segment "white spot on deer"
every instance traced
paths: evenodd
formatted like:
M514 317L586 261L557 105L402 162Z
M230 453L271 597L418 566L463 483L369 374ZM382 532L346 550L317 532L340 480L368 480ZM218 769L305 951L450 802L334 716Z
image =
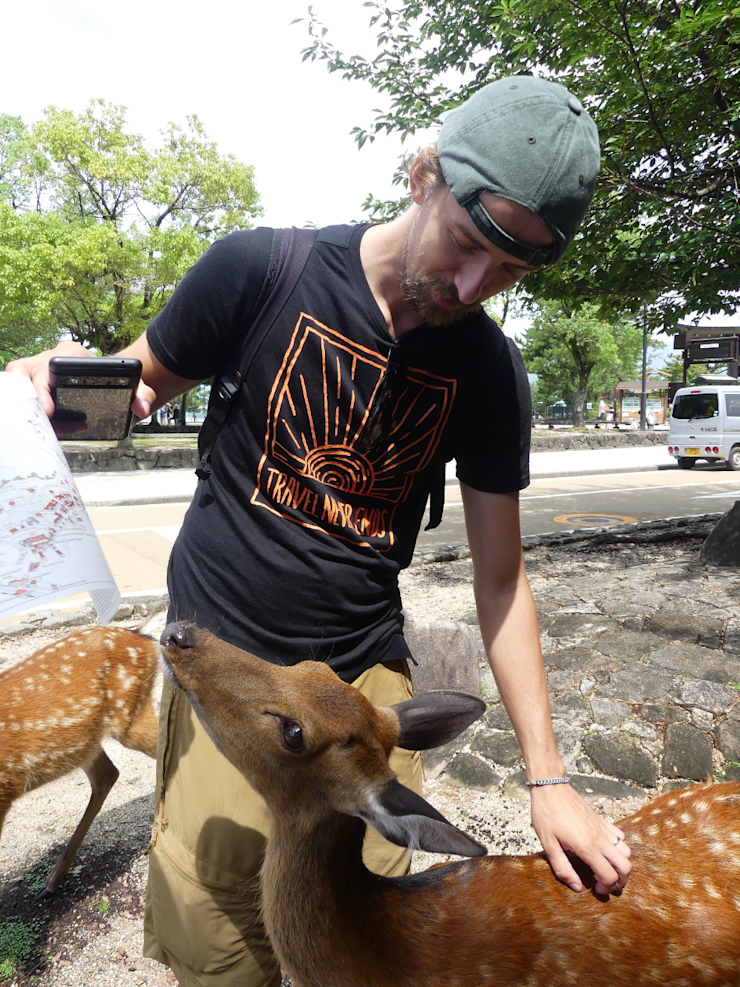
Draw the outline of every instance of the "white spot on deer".
M105 638L104 641L105 646L110 650L113 650L115 646L113 641L109 638Z
M698 957L686 956L687 961L696 971L702 975L706 982L710 982L716 978L716 971L714 967L707 963L703 957Z
M691 797L696 793L691 789L687 789L679 794L678 798L683 799Z
M722 895L715 887L710 881L705 881L704 887L707 894L711 897L715 899L721 899Z
M688 824L692 822L692 816L688 813L684 812L679 817L681 823Z
M659 831L659 827L657 825L653 825L648 828L648 835L654 837L658 835Z
M79 723L84 722L85 717L71 717L67 716L62 718L59 724L64 727L68 727L73 726Z

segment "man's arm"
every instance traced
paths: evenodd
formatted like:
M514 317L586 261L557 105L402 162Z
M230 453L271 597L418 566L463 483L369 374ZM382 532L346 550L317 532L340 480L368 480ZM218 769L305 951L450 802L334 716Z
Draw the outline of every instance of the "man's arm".
M518 494L487 494L461 483L467 530L474 570L474 588L482 638L501 695L524 755L528 780L562 777L566 772L553 733L535 606L524 568L519 521ZM576 891L582 890L581 880L564 852L569 849L589 865L598 879L597 893L624 887L631 869L629 847L624 843L622 831L596 814L569 784L560 784L531 789L532 820L555 875Z
M146 418L155 410L175 397L196 386L203 381L184 378L169 372L152 353L144 333L132 344L118 355L140 358L142 365L142 374L132 406L133 414L140 419ZM62 342L53 349L44 351L32 357L13 361L7 365L7 371L23 374L31 380L45 412L51 418L54 412L54 405L51 395L49 363L52 356L89 357L91 352L80 344L72 342ZM60 436L84 430L84 425L75 422L61 423L54 422L55 429Z
M135 342L118 354L124 357L135 357L142 361L142 376L132 406L133 414L140 419L145 418L169 401L200 384L203 380L194 380L181 377L166 369L153 353L147 341L146 333L143 333Z

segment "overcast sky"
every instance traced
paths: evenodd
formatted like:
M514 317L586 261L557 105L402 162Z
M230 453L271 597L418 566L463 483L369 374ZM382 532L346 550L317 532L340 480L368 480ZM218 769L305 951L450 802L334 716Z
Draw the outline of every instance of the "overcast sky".
M220 150L254 166L257 186L263 198L265 225L322 225L359 219L367 192L389 198L394 192L390 180L403 149L398 139L381 138L360 152L350 134L352 126L368 124L380 98L364 83L345 82L321 63L301 62L300 51L310 41L305 24L290 24L295 18L306 16L310 0L270 0L266 2L137 0L115 3L110 0L37 0L31 10L20 3L7 4L3 13L4 52L0 65L1 111L21 116L27 124L37 119L49 103L81 112L94 96L127 106L130 127L144 134L148 144L169 121L184 123L187 114L196 113ZM343 50L373 52L375 34L368 26L371 13L359 0L315 0L313 6Z

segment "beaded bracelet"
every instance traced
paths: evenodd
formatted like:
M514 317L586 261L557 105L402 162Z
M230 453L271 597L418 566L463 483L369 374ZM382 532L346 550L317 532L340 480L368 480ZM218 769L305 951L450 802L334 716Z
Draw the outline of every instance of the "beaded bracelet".
M562 784L569 783L571 780L570 776L566 775L563 777L553 778L531 781L527 780L525 783L528 788L539 787L550 785Z

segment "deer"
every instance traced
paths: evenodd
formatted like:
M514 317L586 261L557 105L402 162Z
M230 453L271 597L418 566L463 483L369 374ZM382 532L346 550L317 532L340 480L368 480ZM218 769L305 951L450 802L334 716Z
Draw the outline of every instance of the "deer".
M58 890L83 840L120 773L103 749L103 740L112 738L155 759L158 733L158 707L161 681L158 636L166 619L158 613L134 629L99 627L78 630L46 646L0 674L0 836L8 809L22 795L82 767L91 785L91 796L83 816L37 897L42 901Z
M222 641L193 622L169 623L161 636L163 673L184 692L214 743L267 801L273 820L261 874L263 918L277 958L298 987L570 987L595 980L603 987L690 985L737 987L740 983L740 781L701 785L663 794L620 823L632 850L633 874L623 891L607 896L595 894L596 880L584 864L575 861L587 890L577 894L556 880L543 853L523 856L486 856L486 849L448 821L423 798L399 784L387 761L393 747L422 750L449 742L484 711L483 700L460 693L429 692L392 707L377 708L324 664L313 660L286 667L269 663ZM434 866L422 873L396 878L379 877L365 869L360 852L367 824L398 845L472 858Z

